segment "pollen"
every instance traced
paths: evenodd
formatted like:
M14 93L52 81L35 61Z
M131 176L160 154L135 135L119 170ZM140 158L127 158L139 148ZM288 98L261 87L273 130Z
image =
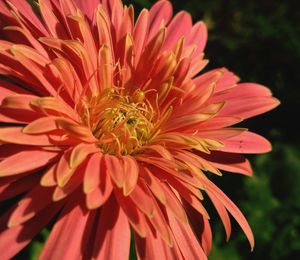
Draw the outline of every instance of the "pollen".
M93 98L84 104L84 108L83 119L92 131L93 135L99 140L98 145L102 150L103 153L114 155L125 155L132 154L150 141L153 128L153 119L154 112L150 103L145 97L145 93L141 90L137 90L131 95L125 95L120 90L113 88L107 88L98 96Z

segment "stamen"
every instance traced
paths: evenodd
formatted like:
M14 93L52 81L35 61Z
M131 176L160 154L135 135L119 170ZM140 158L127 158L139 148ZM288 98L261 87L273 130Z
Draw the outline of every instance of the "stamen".
M145 96L145 92L139 89L134 92L131 96L121 94L119 88L105 88L99 96L91 98L89 102L82 105L83 109L82 118L86 125L90 126L94 136L99 140L98 144L104 153L119 155L123 155L132 154L133 152L149 142L151 138L154 127L153 119L155 118L153 109L150 103Z

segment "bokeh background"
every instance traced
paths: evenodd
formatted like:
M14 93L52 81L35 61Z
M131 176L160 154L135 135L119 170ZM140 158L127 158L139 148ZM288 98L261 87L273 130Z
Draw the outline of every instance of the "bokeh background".
M300 103L300 3L296 0L254 0L250 1L232 0L171 0L174 6L175 13L183 9L190 12L194 21L204 20L209 28L209 38L205 55L211 61L206 69L211 69L224 66L235 72L245 82L255 82L268 86L281 101L281 106L270 113L248 120L247 124L243 123L243 127L246 127L267 137L273 144L273 151L269 154L250 157L255 173L252 178L226 173L221 177L213 179L242 210L249 221L255 235L256 243L254 251L250 253L250 248L243 233L233 220L233 233L229 242L225 242L225 234L220 220L213 208L209 211L211 215L213 232L213 248L210 259L215 260L241 260L248 259L293 260L300 259L300 141L299 137ZM36 259L48 233L47 229L43 231L17 258L22 259ZM156 0L125 0L125 4L134 4L136 11L150 7ZM133 252L131 259L135 259Z

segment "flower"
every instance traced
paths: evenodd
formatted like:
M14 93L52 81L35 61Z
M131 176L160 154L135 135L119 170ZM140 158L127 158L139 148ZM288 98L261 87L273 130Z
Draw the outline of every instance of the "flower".
M208 214L202 203L203 194L207 194L221 217L228 240L231 230L229 212L243 229L253 249L254 239L248 223L238 208L207 176L207 171L220 176L222 170L247 175L253 174L249 162L242 154L263 153L271 151L271 145L266 139L244 128L230 127L245 119L269 111L280 104L266 87L251 83L238 83L239 78L224 67L198 75L207 63L203 53L207 38L207 30L203 21L193 25L189 14L181 11L172 19L172 6L167 0L158 1L149 11L144 9L135 21L133 6L123 6L120 0L85 1L77 0L38 0L38 14L34 12L26 1L11 0L0 2L0 76L1 123L0 134L0 200L5 201L12 198L15 203L0 218L0 249L2 259L10 259L29 243L38 232L54 219L54 225L41 254L41 259L128 259L132 232L139 259L206 259L211 247L211 233Z

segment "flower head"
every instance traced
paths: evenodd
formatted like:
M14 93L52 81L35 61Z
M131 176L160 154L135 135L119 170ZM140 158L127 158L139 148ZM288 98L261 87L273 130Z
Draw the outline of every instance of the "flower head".
M231 231L228 212L237 220L253 248L254 240L250 227L241 212L207 176L207 171L221 176L221 170L248 175L252 174L249 162L240 154L269 152L271 148L269 142L260 136L240 127L230 127L245 119L266 112L280 104L266 87L251 83L238 83L239 78L225 68L199 74L207 63L203 53L207 38L207 30L203 21L193 25L189 13L181 12L172 17L172 6L168 1L160 0L149 10L144 9L135 20L133 6L126 7L118 0L89 0L37 0L38 14L23 0L0 1L0 99L1 103L0 154L0 201L15 198L19 201L0 218L0 249L3 259L10 259L29 243L38 232L55 218L55 223L41 254L41 259L128 259L132 231L139 259L206 259L211 247L211 233L208 214L202 203L204 192L210 198L221 218L228 239Z

